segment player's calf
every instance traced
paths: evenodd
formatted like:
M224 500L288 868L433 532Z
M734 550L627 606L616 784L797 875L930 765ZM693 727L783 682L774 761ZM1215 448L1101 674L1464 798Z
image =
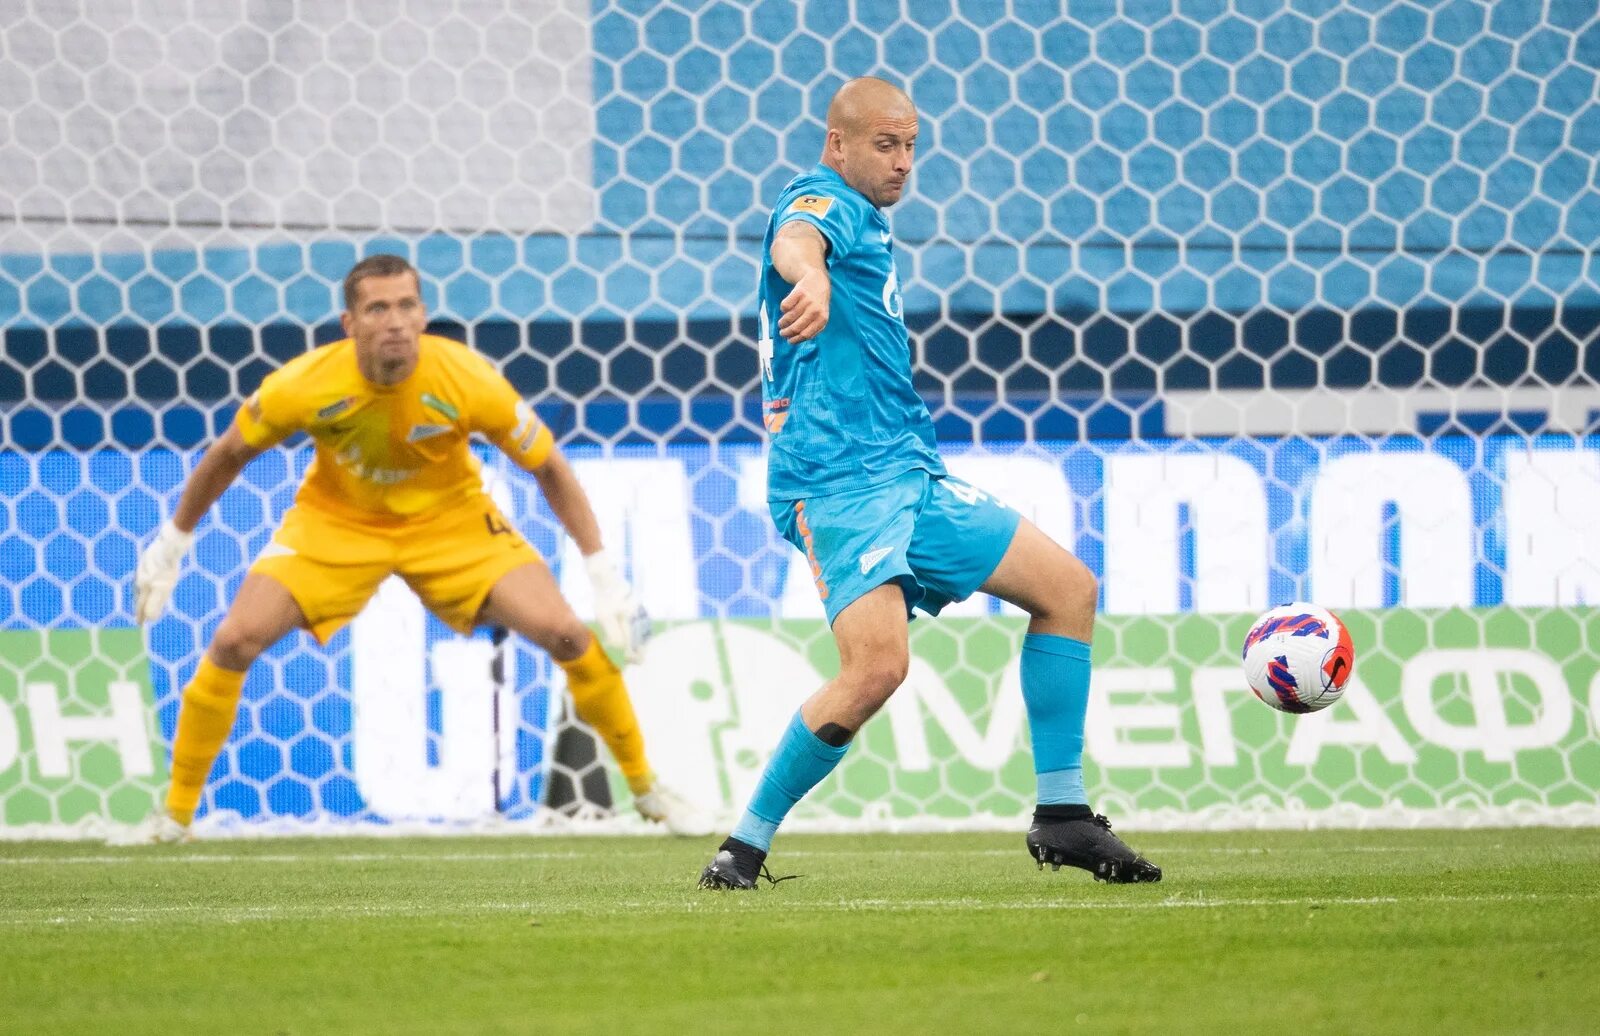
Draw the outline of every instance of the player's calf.
M1057 870L1064 865L1087 870L1097 879L1113 883L1136 883L1161 881L1161 869L1145 859L1112 833L1109 821L1104 816L1091 813L1087 806L1069 807L1041 806L1036 813L1025 840L1029 854L1041 869L1047 863Z

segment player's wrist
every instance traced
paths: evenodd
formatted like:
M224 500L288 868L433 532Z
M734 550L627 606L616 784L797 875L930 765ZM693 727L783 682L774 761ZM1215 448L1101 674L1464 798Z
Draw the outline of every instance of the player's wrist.
M592 584L618 578L619 571L614 561L608 552L603 548L584 556L584 562Z
M168 544L186 550L192 545L196 535L193 529L185 530L176 525L175 520L169 519L162 524L158 534L159 539Z

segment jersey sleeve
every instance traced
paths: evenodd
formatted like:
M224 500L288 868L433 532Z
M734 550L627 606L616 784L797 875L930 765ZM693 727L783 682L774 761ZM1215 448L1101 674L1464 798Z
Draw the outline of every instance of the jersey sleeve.
M829 243L828 264L832 264L849 253L861 235L866 215L840 192L836 193L824 190L806 190L783 199L775 215L775 232L790 222L803 221L815 226Z
M532 472L541 467L554 449L554 436L528 403L521 398L505 378L484 360L474 393L474 404L472 408L472 430L481 434L523 469Z
M289 366L270 373L254 393L247 398L236 414L234 423L247 445L257 449L265 449L282 441L303 428L303 416L297 403L300 393L296 392L297 368Z

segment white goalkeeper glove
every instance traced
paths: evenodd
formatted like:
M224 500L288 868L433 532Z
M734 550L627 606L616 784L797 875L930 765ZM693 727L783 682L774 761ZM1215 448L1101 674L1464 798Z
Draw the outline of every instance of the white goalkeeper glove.
M140 555L135 578L135 619L141 624L154 621L163 614L177 582L182 562L195 538L194 533L181 531L170 521L163 523L155 539Z
M627 662L633 663L641 660L645 644L652 634L651 621L646 611L605 551L600 551L586 557L585 562L593 593L595 615L605 640L621 649Z

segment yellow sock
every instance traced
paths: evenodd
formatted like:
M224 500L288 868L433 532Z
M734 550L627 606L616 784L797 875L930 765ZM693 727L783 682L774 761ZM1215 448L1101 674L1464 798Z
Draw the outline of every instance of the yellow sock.
M607 744L634 794L644 794L654 784L654 776L646 759L642 734L621 673L605 653L596 637L591 636L588 648L577 659L558 663L566 673L568 685L578 717L595 730Z
M222 669L203 656L193 678L184 689L174 742L170 786L166 803L168 814L185 825L191 822L207 777L234 723L245 673Z

